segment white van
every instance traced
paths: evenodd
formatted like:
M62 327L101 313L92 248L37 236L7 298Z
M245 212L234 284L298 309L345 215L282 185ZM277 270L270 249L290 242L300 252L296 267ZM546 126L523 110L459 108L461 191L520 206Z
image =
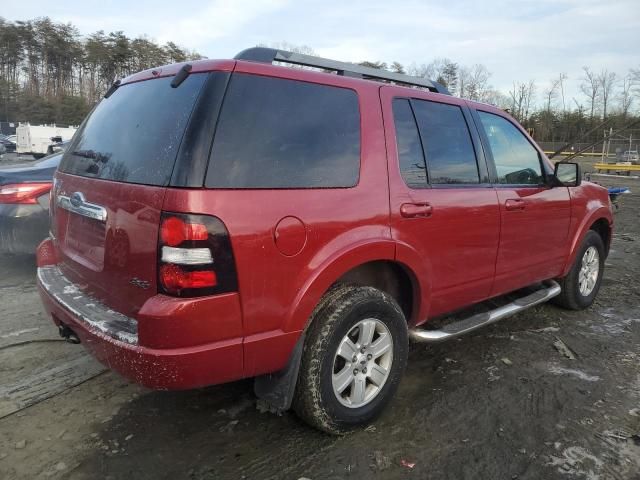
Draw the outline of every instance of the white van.
M16 152L19 154L30 154L37 158L45 156L48 152L48 148L52 143L52 137L59 137L61 141L70 140L78 127L60 127L53 125L45 125L33 126L27 123L25 124L20 123L16 129L17 140L16 145Z

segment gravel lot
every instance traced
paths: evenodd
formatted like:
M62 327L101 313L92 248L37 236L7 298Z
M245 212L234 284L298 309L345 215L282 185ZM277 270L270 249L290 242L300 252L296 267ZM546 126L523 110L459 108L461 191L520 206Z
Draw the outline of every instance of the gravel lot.
M604 178L602 184L630 186L636 193L624 197L616 217L616 232L602 289L594 307L582 312L567 312L550 305L540 306L459 340L436 346L412 345L408 369L397 396L383 416L371 427L337 439L309 429L290 412L280 417L257 411L250 380L188 392L153 392L130 383L99 365L78 346L64 343L41 310L35 286L33 257L0 257L0 478L108 478L273 479L410 478L451 479L606 479L625 480L640 479L640 194L640 180Z

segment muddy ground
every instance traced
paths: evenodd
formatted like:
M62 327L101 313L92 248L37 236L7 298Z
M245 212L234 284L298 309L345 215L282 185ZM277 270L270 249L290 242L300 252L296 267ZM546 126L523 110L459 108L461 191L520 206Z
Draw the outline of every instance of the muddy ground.
M640 180L604 178L603 183L630 186L637 192L622 199L616 218L616 231L601 293L592 309L571 313L546 304L451 343L434 346L412 345L407 373L391 406L371 427L337 439L310 429L290 412L281 417L257 411L250 380L188 392L153 392L132 384L97 364L81 347L64 343L42 312L36 294L33 257L0 257L0 479L62 478L195 479L321 479L416 478L425 479L640 479Z

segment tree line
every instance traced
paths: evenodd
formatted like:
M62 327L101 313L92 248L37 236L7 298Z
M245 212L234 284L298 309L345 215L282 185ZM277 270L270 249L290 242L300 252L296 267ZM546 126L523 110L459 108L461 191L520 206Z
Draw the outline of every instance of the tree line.
M161 45L145 37L130 38L121 31L111 32L97 31L85 37L70 23L55 22L48 18L11 22L0 17L0 118L5 121L28 121L34 124L51 123L77 125L116 79L150 67L201 58L196 52L189 51L171 42Z
M161 45L145 37L130 38L120 31L107 33L99 31L83 37L71 23L55 22L48 18L11 22L0 17L0 120L77 125L116 79L153 66L203 58L197 53L180 47L172 42ZM447 58L437 58L428 63L412 63L405 66L398 62L362 61L362 65L435 80L444 85L454 95L495 105L509 111L540 142L566 142L590 130L604 119L611 119L608 125L616 129L637 117L640 100L640 67L621 74L584 66L579 78L571 79L563 72L543 84L533 81L514 81L508 92L499 91L491 85L491 73L483 64L463 65ZM268 46L310 55L316 55L311 47L279 42ZM579 96L568 98L567 93L568 80L578 85ZM589 141L595 141L603 132L594 132Z
M468 66L459 64L447 58L438 58L427 64L412 64L406 67L397 62L364 61L361 65L432 79L445 86L454 95L472 100L491 104L508 111L540 142L568 142L585 134L606 119L610 120L607 124L607 128L619 129L638 119L638 108L640 104L640 69L630 69L623 77L606 69L598 71L585 65L578 80L579 97L567 97L567 82L569 78L565 72L547 82L545 87L539 92L535 79L526 82L516 81L507 93L496 90L490 83L491 74L483 64ZM584 139L585 144L603 137L603 132L596 131ZM635 131L635 138L640 137L640 123Z

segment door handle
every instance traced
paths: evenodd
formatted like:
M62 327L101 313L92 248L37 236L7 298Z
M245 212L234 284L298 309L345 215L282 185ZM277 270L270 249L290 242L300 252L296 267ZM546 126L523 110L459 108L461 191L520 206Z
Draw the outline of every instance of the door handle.
M523 210L525 209L526 205L525 201L521 199L507 199L505 203L505 207L507 211L512 211Z
M403 203L400 208L400 213L402 217L407 218L426 218L432 216L433 207L427 203Z

